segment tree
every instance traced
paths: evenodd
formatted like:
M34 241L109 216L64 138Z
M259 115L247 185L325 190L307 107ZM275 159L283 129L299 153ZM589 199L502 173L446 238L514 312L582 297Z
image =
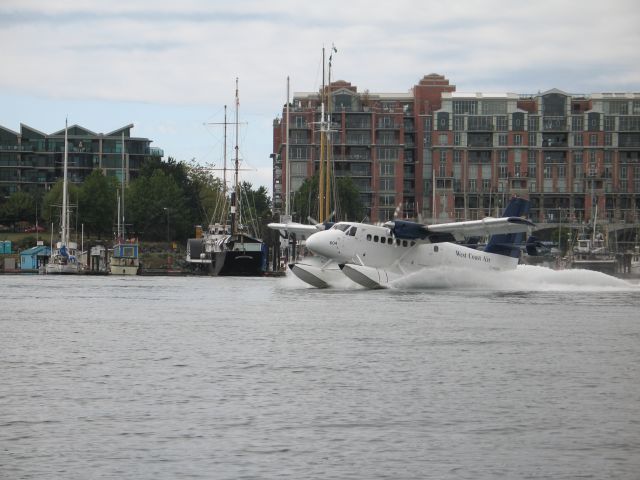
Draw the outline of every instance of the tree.
M364 210L358 189L351 177L338 177L335 183L335 194L332 203L336 212L331 221L344 220L361 220L364 215ZM318 175L306 179L298 190L293 195L293 210L297 218L293 219L303 223L307 222L307 216L322 222L324 220L318 218L318 198L319 194L318 181Z
M2 206L1 211L1 215L4 221L14 224L20 221L24 221L34 223L36 216L36 204L33 196L26 192L18 191L12 194Z
M61 216L63 193L63 180L59 180L45 195L43 198L43 202L42 215L47 224L61 225ZM68 187L68 202L72 210L77 206L79 195L79 188L75 185L69 182Z
M115 177L105 177L101 170L96 169L85 180L80 188L79 195L79 221L84 224L86 232L100 235L105 233L110 234L113 230L114 222L117 222L117 191L118 185Z
M263 239L269 229L265 226L272 220L271 207L271 201L265 186L260 186L257 190L253 190L252 184L248 182L243 182L240 186L240 192L243 210L243 222L255 225L257 235Z
M211 174L208 168L204 168L192 162L186 166L189 183L189 191L192 192L195 199L195 205L194 220L198 223L210 223L213 221L220 221L220 216L222 215L226 201L223 194L223 185L221 180Z
M132 182L126 192L127 198L127 216L133 224L133 231L146 239L155 240L162 240L167 238L167 230L169 230L169 237L173 240L185 240L191 232L191 219L185 214L186 210L184 194L172 176L168 175L161 169L157 169L149 176L140 176Z

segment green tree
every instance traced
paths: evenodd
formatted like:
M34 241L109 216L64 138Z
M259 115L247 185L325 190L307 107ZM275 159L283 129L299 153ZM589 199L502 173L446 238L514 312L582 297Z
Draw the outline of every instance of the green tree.
M349 220L360 221L364 215L364 208L360 196L360 192L350 177L338 177L335 183L335 192L331 204L335 212L332 221L345 220ZM318 181L318 175L306 179L298 190L294 192L292 205L295 216L294 220L304 223L308 222L308 217L322 221L318 216L318 198L319 194Z
M350 176L345 177L338 177L336 183L336 187L338 199L338 206L337 210L342 213L339 219L355 221L362 221L364 214L364 207L360 196L360 192Z
M191 232L192 228L191 220L185 214L186 208L183 192L172 176L168 175L161 169L157 169L149 176L140 176L132 182L126 192L127 204L127 218L131 221L133 230L142 238L150 240L165 240L168 235L171 240L185 240Z
M36 204L32 195L26 192L18 191L12 194L2 206L0 210L3 221L14 224L21 221L35 223L36 211Z
M42 216L45 221L48 225L54 224L54 229L61 224L61 214L63 197L62 193L63 189L63 180L59 180L43 197ZM68 200L69 208L75 213L79 197L79 187L69 182L68 187ZM75 225L75 216L72 212L71 226Z
M190 183L188 188L195 199L194 203L196 206L195 219L196 223L206 224L217 221L219 222L224 212L226 200L224 198L222 181L218 178L213 176L208 168L199 166L193 160L187 167L188 178Z
M243 210L243 222L253 225L255 230L256 235L263 239L266 235L268 230L266 226L272 220L271 207L271 202L267 190L264 186L260 186L257 190L254 190L252 184L248 182L243 182L240 186L240 191Z
M79 195L79 217L80 223L84 224L85 232L92 234L110 234L113 230L113 226L117 221L117 193L118 185L116 177L105 177L101 170L96 169L85 180L80 188Z

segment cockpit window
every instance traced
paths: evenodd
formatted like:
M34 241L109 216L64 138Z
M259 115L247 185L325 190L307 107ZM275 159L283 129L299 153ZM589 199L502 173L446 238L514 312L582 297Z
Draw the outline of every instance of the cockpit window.
M337 223L331 228L337 229L344 232L348 229L351 225L347 223Z
M357 231L357 227L353 226L347 231L347 235L351 236L355 236Z

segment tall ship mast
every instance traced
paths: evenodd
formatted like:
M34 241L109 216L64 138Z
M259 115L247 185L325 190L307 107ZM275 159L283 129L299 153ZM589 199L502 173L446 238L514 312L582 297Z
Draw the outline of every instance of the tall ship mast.
M193 270L214 276L260 276L266 271L267 263L267 247L257 235L248 232L243 219L243 194L239 178L239 97L238 80L236 77L235 90L235 117L234 122L235 132L233 188L231 190L229 202L230 207L228 223L226 207L222 209L222 215L218 222L210 223L208 229L202 233L202 237L188 239L186 260ZM226 203L226 106L224 123L225 141L225 149L224 156L225 160L223 193Z

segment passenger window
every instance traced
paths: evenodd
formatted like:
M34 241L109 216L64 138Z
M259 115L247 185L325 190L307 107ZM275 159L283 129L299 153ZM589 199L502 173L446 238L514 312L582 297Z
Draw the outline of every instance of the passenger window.
M407 240L403 240L402 243L403 247L407 247L408 245L408 244Z
M437 252L439 251L439 247L438 246L434 246L434 252L438 253Z
M411 241L410 246L414 247L413 246L417 243L415 241Z
M374 242L378 242L379 238L376 234L373 238L374 238Z
M389 245L393 245L393 240L392 238L388 238L387 241L387 242Z
M380 243L384 244L386 241L386 237L381 237L380 239Z
M372 239L372 238L371 234L367 234L366 239L368 240L366 241L371 241Z

